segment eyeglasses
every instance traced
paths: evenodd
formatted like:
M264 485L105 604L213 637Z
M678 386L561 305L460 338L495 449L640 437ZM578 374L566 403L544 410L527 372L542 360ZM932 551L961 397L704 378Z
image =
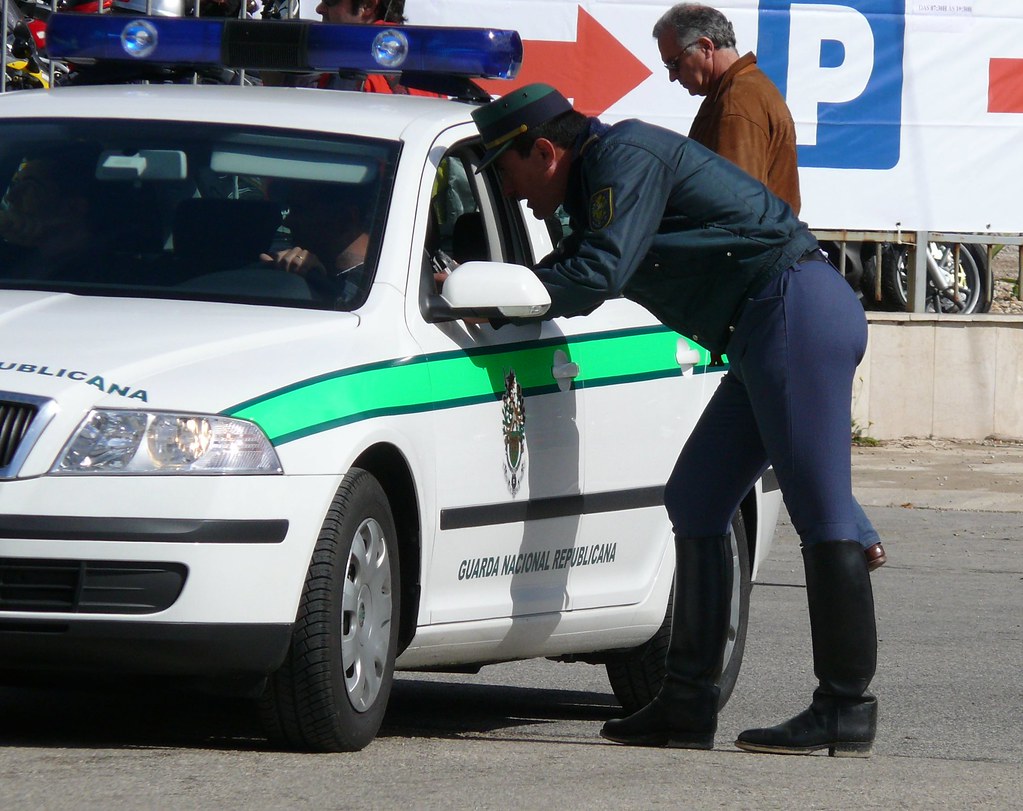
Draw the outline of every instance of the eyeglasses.
M699 40L697 39L682 47L677 55L672 59L663 63L664 68L669 71L678 72L679 66L679 62L690 48L697 44Z

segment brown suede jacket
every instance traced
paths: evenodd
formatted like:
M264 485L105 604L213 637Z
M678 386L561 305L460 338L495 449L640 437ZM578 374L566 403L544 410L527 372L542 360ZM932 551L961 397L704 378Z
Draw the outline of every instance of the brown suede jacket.
M762 182L775 194L787 202L798 217L800 200L794 121L784 99L774 84L757 66L755 54L748 53L730 67L706 96L690 129L689 137L731 161Z

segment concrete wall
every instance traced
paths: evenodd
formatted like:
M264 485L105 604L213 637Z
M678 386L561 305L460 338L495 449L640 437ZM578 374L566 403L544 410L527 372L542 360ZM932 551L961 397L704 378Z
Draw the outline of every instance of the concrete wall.
M868 350L858 370L853 393L853 429L875 438L929 437L948 439L1023 439L1023 317L1015 315L991 315L955 317L928 314L868 313L869 331Z

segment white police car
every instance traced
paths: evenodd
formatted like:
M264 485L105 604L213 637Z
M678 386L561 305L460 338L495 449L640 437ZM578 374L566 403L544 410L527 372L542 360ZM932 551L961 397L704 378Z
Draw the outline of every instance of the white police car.
M261 87L122 85L18 93L0 97L0 449L0 677L82 672L203 677L258 688L270 736L308 750L357 750L373 740L385 711L394 669L464 670L494 662L544 656L606 664L615 693L630 710L649 700L662 674L674 556L661 490L676 456L720 375L705 353L626 300L610 301L586 317L501 327L465 323L463 315L541 315L549 299L527 267L551 249L551 230L502 196L494 173L473 173L481 154L468 103L444 99ZM69 23L51 23L50 42L86 55L186 41L189 64L203 64L196 41L226 54L231 22L155 20L122 35L125 18L83 17ZM757 485L734 520L736 586L724 692L727 698L742 658L751 568L767 553L779 508L777 487ZM432 56L443 57L444 31L389 29L384 59L427 42ZM268 259L307 252L314 240L325 270L294 274ZM517 36L485 31L507 66L469 72L513 73L519 59ZM440 250L463 262L437 296L432 267ZM378 38L380 27L312 26L311 33ZM332 239L358 245L355 263L333 261ZM303 62L314 69L335 58L327 51ZM184 22L207 27L183 37Z

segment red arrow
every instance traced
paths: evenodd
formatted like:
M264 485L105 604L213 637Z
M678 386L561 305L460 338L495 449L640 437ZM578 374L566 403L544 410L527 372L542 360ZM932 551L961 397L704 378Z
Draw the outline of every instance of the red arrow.
M989 89L988 112L1001 113L1023 113L1023 59L999 58L990 59L989 68Z
M493 95L503 95L518 87L535 82L543 82L555 86L567 97L574 100L574 108L587 115L600 115L651 75L651 71L580 6L577 18L577 38L575 42L523 41L523 64L517 79L510 81L479 81L480 86Z

